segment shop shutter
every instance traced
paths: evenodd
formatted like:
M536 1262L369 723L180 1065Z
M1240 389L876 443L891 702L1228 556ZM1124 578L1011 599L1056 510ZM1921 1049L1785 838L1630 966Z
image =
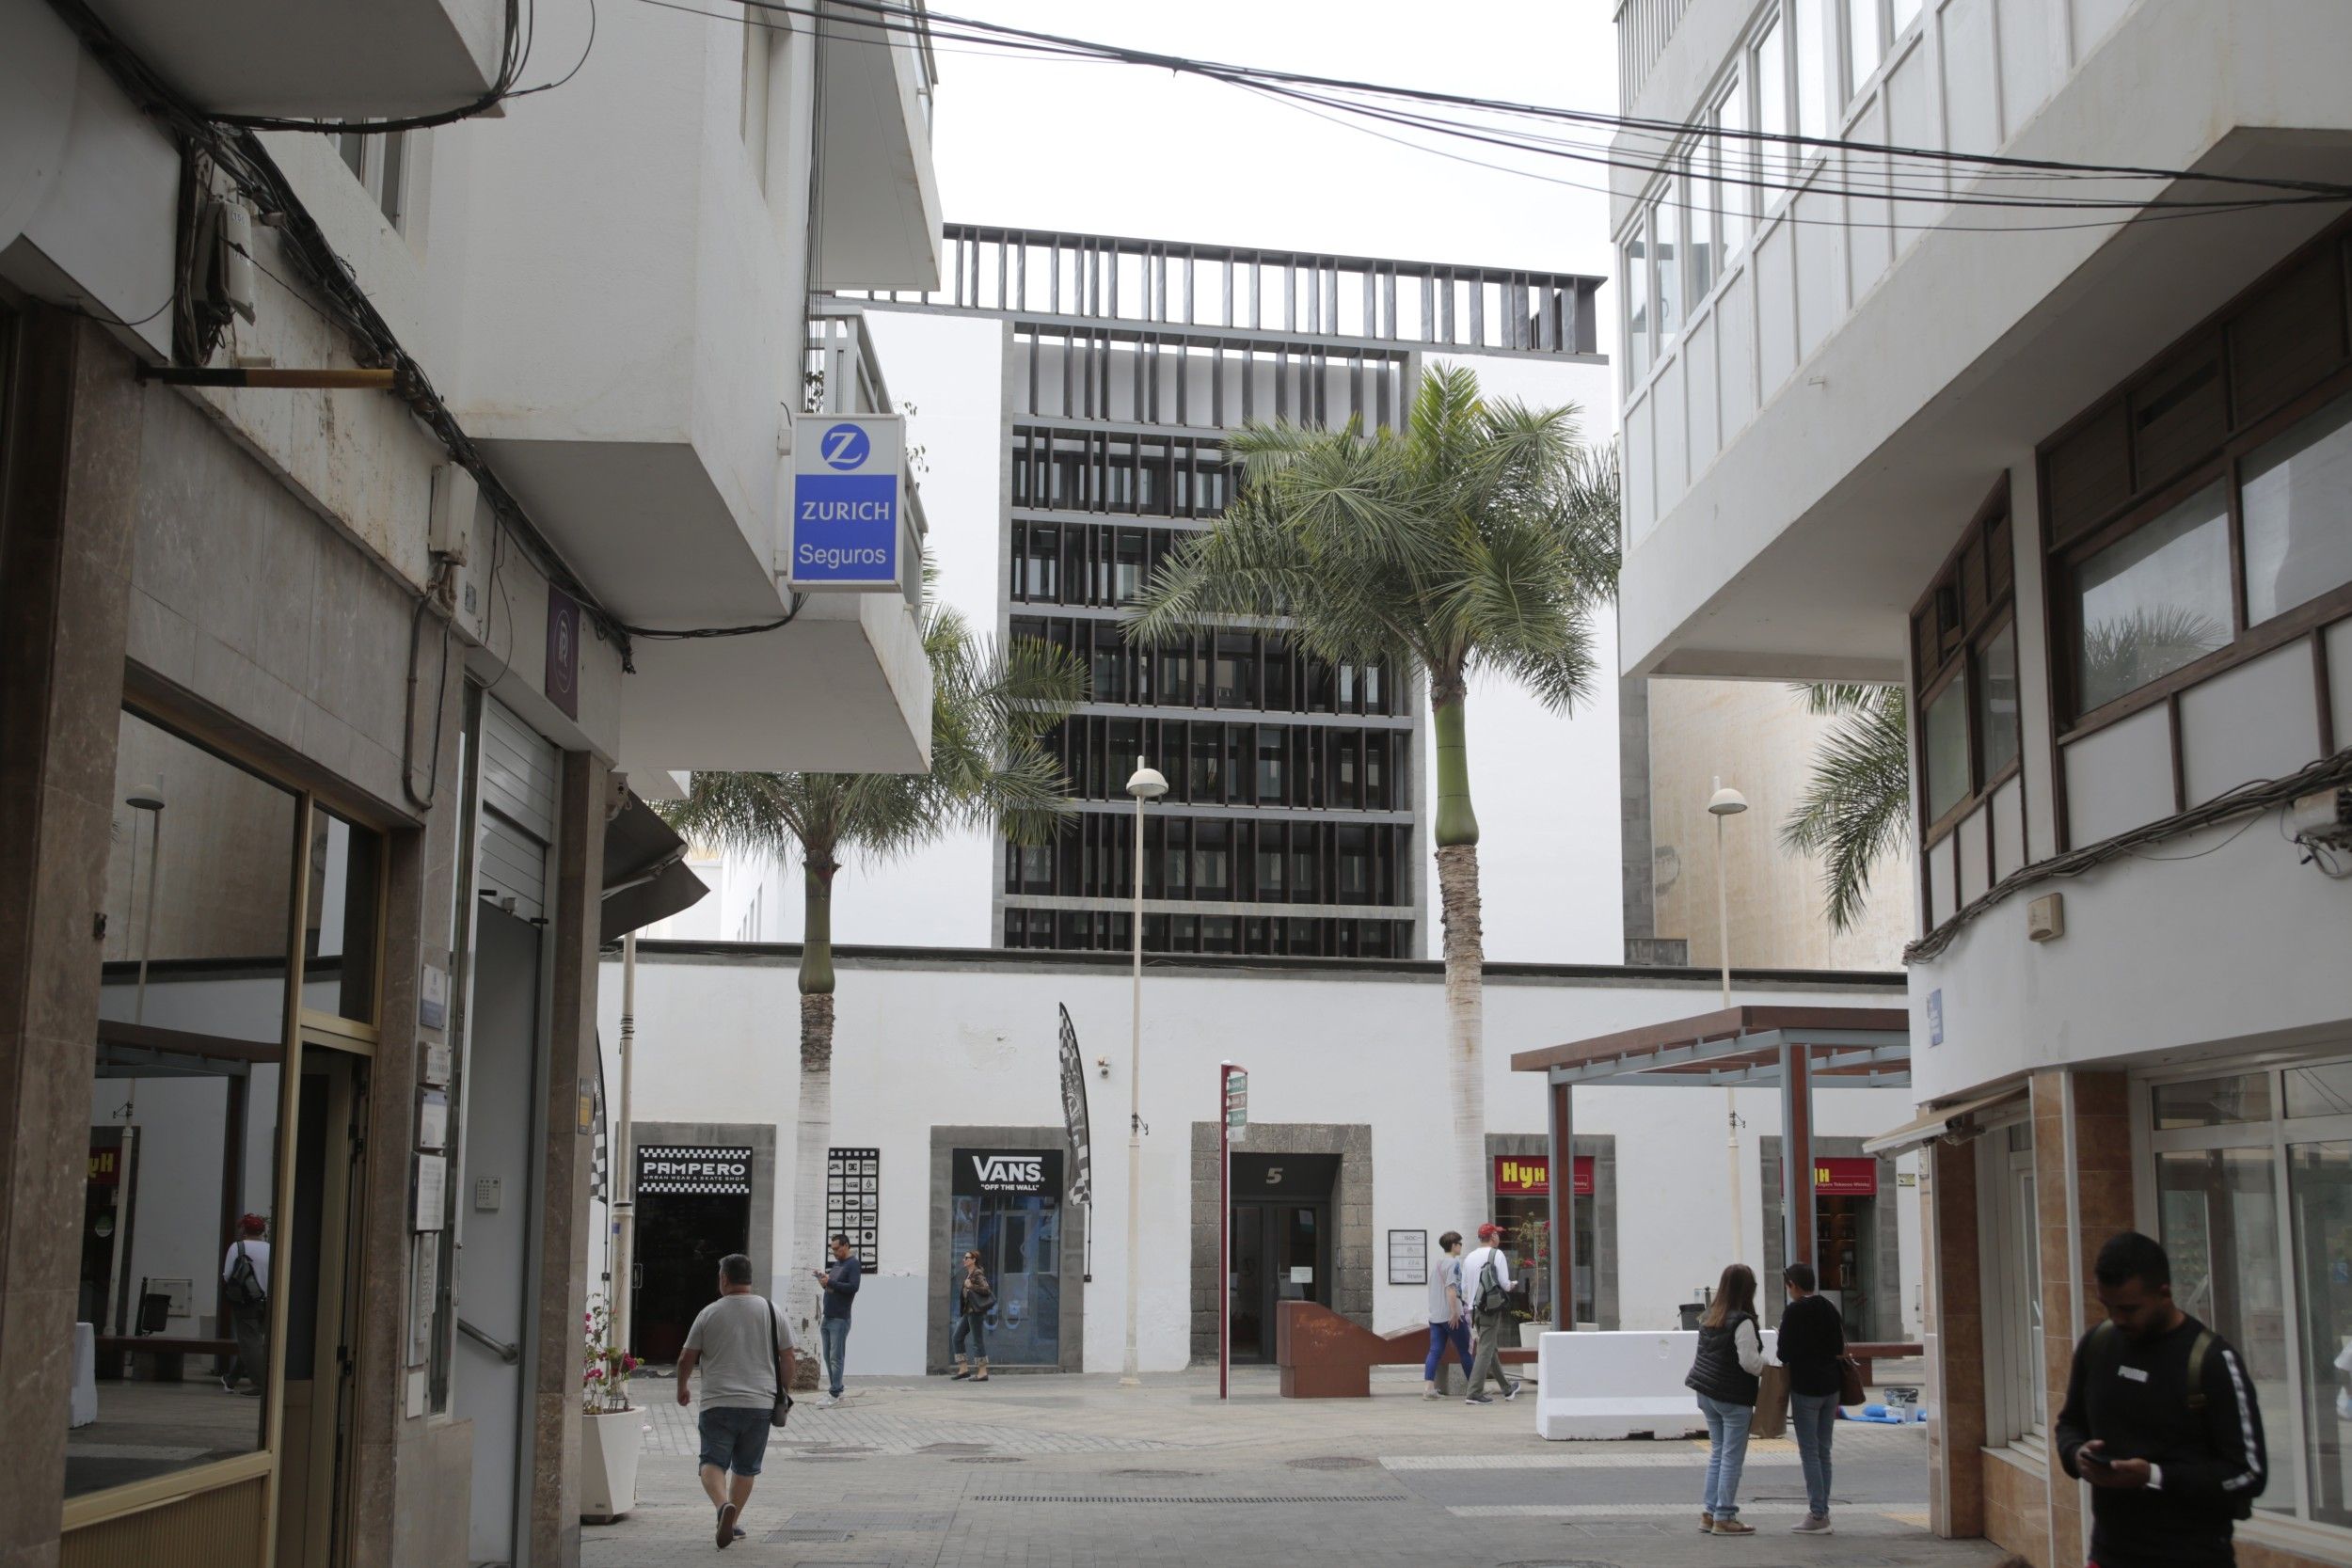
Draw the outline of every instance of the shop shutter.
M493 698L484 701L480 769L481 827L475 872L476 893L515 899L515 912L528 920L544 917L548 852L554 835L557 750Z

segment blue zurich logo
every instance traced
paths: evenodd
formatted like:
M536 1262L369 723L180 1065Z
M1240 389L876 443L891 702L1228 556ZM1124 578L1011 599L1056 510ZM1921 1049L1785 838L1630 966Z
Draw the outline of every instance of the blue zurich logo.
M870 455L870 442L866 431L857 424L845 422L831 427L824 432L820 439L819 452L827 466L837 470L852 470L863 466Z

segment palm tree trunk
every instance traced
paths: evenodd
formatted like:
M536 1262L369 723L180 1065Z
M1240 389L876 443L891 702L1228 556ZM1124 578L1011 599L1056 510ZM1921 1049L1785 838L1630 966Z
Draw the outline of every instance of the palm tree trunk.
M799 982L802 1022L800 1091L794 1163L793 1226L781 1269L790 1284L786 1307L801 1354L796 1357L794 1384L807 1390L818 1386L822 1346L819 1331L820 1290L813 1270L826 1260L825 1199L832 1117L832 1071L835 1010L831 925L831 885L838 866L829 860L810 860L804 871L804 932Z
M1466 684L1458 674L1433 675L1431 685L1437 775L1437 809L1434 833L1444 938L1445 991L1448 1013L1447 1076L1454 1141L1454 1212L1465 1229L1486 1217L1489 1202L1486 1179L1483 1039L1483 936L1477 848L1478 828L1470 799L1465 732Z

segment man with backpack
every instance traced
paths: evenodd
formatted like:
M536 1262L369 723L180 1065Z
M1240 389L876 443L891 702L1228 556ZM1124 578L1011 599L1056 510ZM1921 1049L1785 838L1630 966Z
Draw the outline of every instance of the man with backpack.
M1484 1405L1495 1402L1485 1390L1490 1377L1502 1387L1504 1401L1516 1399L1520 1387L1519 1380L1503 1376L1499 1366L1502 1332L1507 1317L1513 1282L1507 1255L1500 1245L1502 1232L1494 1223L1480 1224L1477 1232L1480 1243L1461 1259L1460 1268L1477 1340L1466 1402Z
M2252 1380L2237 1350L2173 1303L2169 1259L2160 1244L2145 1235L2125 1231L2103 1245L2093 1269L2106 1318L2075 1346L2067 1398L2055 1427L2058 1451L2066 1474L2091 1483L2092 1559L2099 1568L2137 1568L2150 1564L2215 1568L2233 1563L2233 1523L2249 1517L2267 1481L2267 1458Z
M266 1222L257 1213L245 1213L239 1223L237 1239L229 1246L222 1267L223 1295L236 1349L231 1371L220 1379L225 1391L258 1397L268 1375L269 1341L268 1292L272 1247L264 1236Z

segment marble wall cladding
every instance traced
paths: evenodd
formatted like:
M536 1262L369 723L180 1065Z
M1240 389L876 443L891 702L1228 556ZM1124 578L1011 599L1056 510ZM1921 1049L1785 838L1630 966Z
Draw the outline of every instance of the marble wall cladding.
M96 329L69 313L36 310L22 317L16 396L8 409L0 587L0 1101L9 1108L0 1118L0 1398L15 1412L60 1411L68 1401L79 1230L56 1220L81 1208L103 935L93 918L103 906L128 594L129 546L139 393L127 358ZM16 1422L0 1479L0 1563L54 1561L63 1492L65 1429L59 1421Z
M1976 1462L1981 1468L1984 1497L1984 1535L1996 1544L2026 1559L2035 1568L2074 1568L2070 1560L2053 1559L2048 1486L2041 1466L2003 1451L1979 1453Z
M1923 1149L1923 1254L1931 1259L1927 1283L1925 1333L1932 1386L1929 1400L1937 1418L1930 1423L1931 1526L1940 1537L1962 1538L1982 1534L1985 1504L1980 1452L1986 1429L1978 1199L1973 1151L1967 1148L1937 1142Z

